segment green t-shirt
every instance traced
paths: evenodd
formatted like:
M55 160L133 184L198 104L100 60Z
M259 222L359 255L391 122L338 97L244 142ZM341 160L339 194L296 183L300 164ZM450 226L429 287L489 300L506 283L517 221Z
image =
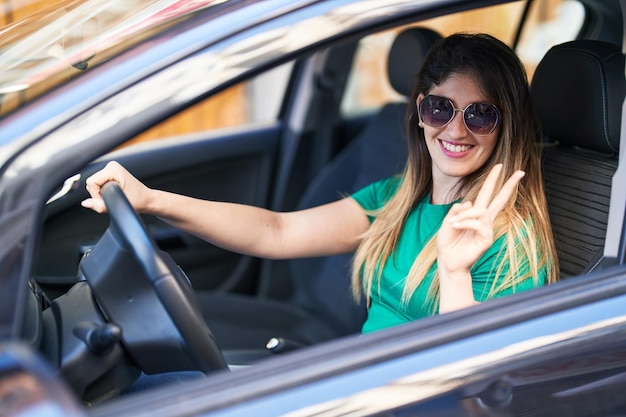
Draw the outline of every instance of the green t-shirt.
M404 226L396 247L383 267L380 284L374 283L367 319L361 331L365 333L389 327L432 315L434 300L430 300L427 295L436 269L436 262L431 269L426 278L418 287L407 305L402 305L401 299L404 287L404 280L418 254L437 231L452 204L436 205L430 203L429 196L416 205L409 215ZM503 256L501 250L507 236L501 236L483 255L474 265L471 270L473 291L475 299L480 302L485 301L492 284L496 270ZM375 210L381 208L397 190L400 180L396 177L374 183L353 194L352 198L366 210ZM537 280L530 278L496 294L499 297L533 288L544 283L546 278L546 271L543 267ZM504 265L499 280L508 270L508 263Z

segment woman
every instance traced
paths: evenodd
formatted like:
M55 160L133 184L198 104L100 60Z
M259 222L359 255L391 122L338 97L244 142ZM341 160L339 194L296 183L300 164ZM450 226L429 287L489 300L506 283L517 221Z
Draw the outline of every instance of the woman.
M517 57L507 46L490 36L457 34L443 40L432 49L419 73L408 110L409 158L403 175L379 182L336 202L298 212L280 213L243 205L201 200L148 188L114 161L86 181L91 197L81 204L102 213L105 209L99 188L108 181L119 182L136 211L158 216L175 226L229 250L264 258L284 258L328 255L356 251L353 272L353 290L358 299L363 292L368 299L369 313L363 331L368 332L434 314L457 310L485 300L535 287L557 279L558 265L544 197L537 145L539 131L531 106L526 75Z
M356 254L353 287L356 291L361 285L370 303L370 312L364 332L438 312L451 311L477 302L534 287L557 279L558 266L543 187L537 144L540 134L531 104L526 75L520 62L508 47L491 36L458 34L445 39L430 52L418 74L408 110L409 159L402 178L379 183L354 195L364 207L376 211L376 219L368 230ZM528 173L518 188L514 188L522 176L521 169ZM419 235L407 236L407 230L417 230ZM442 222L441 228L434 238L435 227ZM490 201L494 188L499 193Z

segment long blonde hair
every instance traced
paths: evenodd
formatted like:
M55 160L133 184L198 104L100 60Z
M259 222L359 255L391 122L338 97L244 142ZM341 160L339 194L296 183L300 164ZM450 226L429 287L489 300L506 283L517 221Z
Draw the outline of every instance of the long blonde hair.
M494 240L506 234L502 264L493 272L497 276L505 274L502 280L494 279L486 298L531 277L535 280L541 267L547 266L547 283L558 280L558 261L549 219L541 172L539 149L541 134L531 103L526 73L520 61L510 48L492 36L484 34L455 34L440 41L428 54L418 75L407 110L408 158L398 189L388 202L374 214L375 218L355 254L352 273L352 293L358 301L364 293L368 300L375 285L380 283L380 273L396 246L408 215L417 204L432 192L432 161L426 146L423 130L418 127L419 120L416 101L419 94L427 95L434 86L442 83L452 74L471 75L484 93L499 109L502 115L500 135L493 153L483 166L460 181L452 198L474 201L488 173L496 163L503 164L502 175L495 191L501 188L505 180L518 170L524 170L526 175L507 205L497 218L494 225ZM407 305L413 293L425 278L436 260L436 233L416 258L405 280L402 302ZM438 278L436 272L428 293L434 308L438 308ZM518 272L526 259L530 262L523 275ZM509 268L505 270L503 266L508 260Z

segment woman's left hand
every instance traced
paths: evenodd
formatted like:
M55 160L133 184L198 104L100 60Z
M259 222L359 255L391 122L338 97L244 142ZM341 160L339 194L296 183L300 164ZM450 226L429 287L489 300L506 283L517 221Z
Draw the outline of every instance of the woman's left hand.
M467 277L473 265L493 243L494 239L493 225L497 216L506 205L525 173L521 171L515 172L505 183L499 192L494 197L494 192L498 178L501 174L502 165L498 164L492 168L475 201L456 204L452 207L444 219L437 237L437 260L440 278L454 279L456 277Z

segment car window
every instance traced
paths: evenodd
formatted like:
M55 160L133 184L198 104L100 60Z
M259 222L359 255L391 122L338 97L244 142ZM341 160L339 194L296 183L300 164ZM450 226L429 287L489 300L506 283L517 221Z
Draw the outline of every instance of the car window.
M289 62L229 88L187 109L162 123L155 126L128 142L124 146L143 141L159 139L223 128L239 127L251 124L272 122L277 120L292 68L294 62Z
M186 19L203 9L215 6L215 2L181 2L168 6L172 2L156 1L127 2L103 0L51 0L47 1L5 2L5 7L0 10L0 82L0 117L8 114L58 86L66 83L90 71L95 67L137 44L147 37L163 34L177 19Z
M379 107L386 102L404 100L402 96L395 92L389 84L387 76L386 61L380 56L386 56L397 32L407 27L402 27L365 37L360 41L352 71L349 78L347 89L342 101L342 113L347 116L370 111ZM540 59L551 46L574 39L580 30L584 20L584 9L579 1L563 0L556 0L548 2L533 2L516 49L531 78ZM417 26L430 28L445 36L458 32L472 32L481 31L490 33L511 46L515 43L518 25L523 16L526 0L508 4L495 6L422 21Z
M290 62L223 91L143 133L124 145L215 129L242 126L253 123L276 121L293 63ZM349 77L347 90L342 100L341 110L345 116L371 111L386 102L404 100L401 96L392 89L387 80L385 62L379 58L387 54L396 33L404 28L397 28L365 37L360 41L352 71ZM529 13L517 50L530 76L542 56L551 46L574 38L583 24L584 10L578 1L556 0L550 2L535 2ZM485 31L485 21L491 25L489 32L511 45L514 41L518 24L524 11L525 0L513 3L464 12L420 22L419 26L432 28L445 36L460 31Z

